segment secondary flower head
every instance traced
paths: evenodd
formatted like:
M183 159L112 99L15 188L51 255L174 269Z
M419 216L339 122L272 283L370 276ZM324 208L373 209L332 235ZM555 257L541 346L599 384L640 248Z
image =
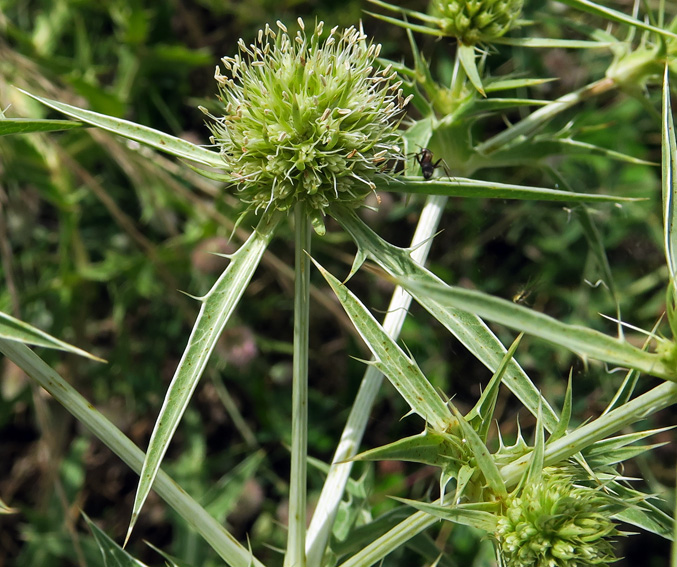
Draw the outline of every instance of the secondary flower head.
M512 28L522 9L524 0L433 0L431 8L433 14L439 18L439 24L445 35L455 37L461 42L467 45L473 45L479 42L489 42L503 35Z
M407 100L402 97L401 84L390 67L377 71L375 61L381 45L367 44L365 33L353 27L340 32L335 28L322 40L323 22L318 23L310 36L306 35L303 21L299 19L300 30L292 39L279 21L277 32L268 26L259 31L256 42L248 46L240 39L238 55L221 59L228 75L222 75L218 67L215 75L226 112L210 126L215 143L219 145L228 172L237 183L241 198L255 208L274 208L286 212L298 202L304 202L318 232L323 230L322 217L326 208L335 201L357 207L375 187L373 180L391 159L399 157L397 126Z
M546 468L539 482L525 487L518 496L514 495L508 500L506 512L499 520L495 535L497 539L500 554L504 565L514 567L581 567L604 566L614 560L613 547L608 537L619 534L609 516L614 512L610 509L615 506L610 497L602 490L574 484L569 475L552 468Z

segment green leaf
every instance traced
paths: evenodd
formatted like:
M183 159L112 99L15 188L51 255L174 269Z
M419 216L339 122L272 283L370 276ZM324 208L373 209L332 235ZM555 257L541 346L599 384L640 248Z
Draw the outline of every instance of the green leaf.
M421 25L415 24L395 18L372 12L365 10L365 13L377 19L405 29L439 37L444 37L444 34L441 30Z
M483 96L486 96L476 63L475 45L466 45L459 42L457 49L457 56L468 78L477 91Z
M158 548L149 542L146 541L146 543L150 548L154 550L164 558L167 563L169 567L195 567L191 564L177 558L169 554Z
M485 443L474 430L453 405L450 405L451 410L459 421L464 440L472 452L475 459L475 463L482 473L488 486L501 500L505 500L508 494L506 486L496 464Z
M152 434L141 474L127 535L128 539L153 483L174 433L204 370L219 337L246 288L281 219L281 215L264 215L253 233L231 258L231 263L204 298L200 298L202 305L185 350L167 392Z
M609 80L605 78L569 93L536 110L515 124L475 147L475 151L479 154L487 156L500 150L504 150L514 143L519 144L528 139L545 124L562 112L587 99L594 92L602 93L611 88L608 84Z
M414 500L399 498L393 498L396 500L409 505L418 510L439 518L456 523L466 525L472 526L490 533L494 532L497 526L496 503L475 503L446 506L430 503L425 503Z
M374 365L383 373L408 403L414 412L423 418L428 425L439 432L443 432L455 425L455 421L451 415L448 408L418 367L388 335L382 327L357 298L342 283L314 261L316 266L333 290L356 329L374 355L375 360Z
M355 456L353 460L369 461L388 460L396 460L421 463L442 468L447 468L451 461L459 458L463 450L454 436L437 432L429 428L420 434L404 438L380 447L365 451Z
M32 345L61 350L75 354L101 362L105 362L104 360L76 347L59 340L40 330L7 314L0 312L0 338Z
M631 399L637 383L639 379L640 373L636 370L632 369L627 373L623 383L619 387L616 393L604 412L607 413L621 406Z
M586 156L597 155L622 162L640 165L648 165L652 166L657 165L656 163L602 147L570 138L551 138L547 136L538 136L534 138L533 145L548 144L551 146L549 149L551 153L557 152L563 155L584 155Z
M67 120L45 120L21 118L13 118L9 119L0 119L0 136L14 134L23 134L37 132L44 132L65 130L81 128L85 125L80 123Z
M504 78L502 79L494 79L490 82L485 80L484 88L487 93L493 92L497 92L505 90L519 89L543 85L558 80L554 78Z
M654 533L663 537L668 540L672 540L675 521L670 516L646 500L639 504L622 511L614 514L614 518L631 524L644 530ZM618 483L614 483L613 488L614 492L622 499L627 502L633 499L644 499L648 496L628 488Z
M468 108L463 116L477 116L492 112L516 108L523 106L544 106L551 102L547 100L524 98L510 98L502 97L500 98L490 98L477 100L473 103L472 108Z
M522 488L529 490L529 486L534 486L540 482L542 477L542 473L544 466L544 448L545 446L541 412L539 411L536 424L536 434L533 451L530 459L529 464Z
M466 415L466 419L479 434L481 439L486 442L493 417L496 402L503 377L516 351L523 336L521 333L513 342L501 361L501 362L473 409Z
M629 425L646 418L649 413L655 413L673 404L677 399L677 384L670 382L665 382L660 385L630 401L623 406L601 416L594 420L574 429L559 439L546 445L544 459L545 466L558 463L573 456L589 447L595 443L621 430ZM501 473L508 487L521 478L530 458L527 454L502 467Z
M439 178L424 180L420 177L403 177L396 180L381 181L377 183L378 189L388 191L406 192L414 194L439 195L452 197L495 198L499 199L538 200L563 202L619 202L636 201L642 199L581 193L575 193L563 190L481 181L465 178L450 178L446 180Z
M60 112L78 120L150 146L180 158L196 162L216 168L223 167L223 162L218 153L210 151L179 138L174 137L154 129L125 120L112 117L76 107L56 101L40 97L19 89L24 94Z
M571 369L569 375L565 397L559 423L557 427L548 438L547 443L553 442L565 435L572 415L572 375L573 369Z
M584 40L575 40L525 37L523 38L517 38L501 37L494 40L495 43L500 44L530 48L543 48L554 49L558 48L567 49L583 49L608 48L618 43L616 42L607 42Z
M677 380L677 372L665 365L660 356L640 350L629 343L609 336L586 327L566 324L546 315L504 299L488 295L478 291L449 286L442 283L433 283L409 276L395 279L397 283L411 292L433 298L442 305L471 312L490 320L524 332L570 350L583 357L587 357L640 370L648 374L665 378L673 381Z
M667 443L658 443L650 445L637 445L627 446L648 437L672 429L672 427L666 427L627 434L604 439L595 443L582 452L586 460L596 471L602 467L620 463L652 449L662 446Z

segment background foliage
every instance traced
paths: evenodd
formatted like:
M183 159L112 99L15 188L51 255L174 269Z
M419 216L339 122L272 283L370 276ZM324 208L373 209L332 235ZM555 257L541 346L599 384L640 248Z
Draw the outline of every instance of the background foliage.
M239 231L228 241L241 207L221 186L156 153L100 131L79 129L53 134L0 137L0 251L4 286L0 286L0 309L108 360L106 366L48 350L39 353L143 448L197 311L197 304L176 290L203 294L227 262L207 253L232 251L243 238ZM42 1L0 0L0 108L16 116L57 117L18 92L14 86L204 143L209 135L197 104L214 109L213 67L221 56L234 53L238 37L250 38L264 22L322 19L330 26L350 26L362 17L366 32L383 44L385 57L412 61L404 31L364 16L359 1L311 2L252 0L245 2ZM213 502L215 515L227 518L235 534L283 546L276 524L284 520L288 434L293 251L281 238L273 244L237 312L240 323L227 328L217 365L211 365L178 432L164 467L200 502ZM79 513L80 507L118 542L123 538L138 477L11 365L3 360L0 403L0 497L19 513L0 516L0 566L95 564L99 552ZM616 310L576 216L560 204L452 198L431 254L430 268L446 280L510 299L520 295L533 308L570 323L584 323L613 334L614 324L596 315ZM642 203L595 206L594 217L608 254L625 320L650 330L664 310L666 269L662 247L659 168L638 164L620 164L592 155L581 155L556 164L578 191L647 197ZM346 355L367 353L324 286L314 288L309 445L312 456L329 461L364 368ZM629 94L615 92L558 119L553 129L574 125L578 139L654 162L661 161L655 111ZM416 306L401 336L434 385L455 395L454 404L469 410L490 375ZM573 366L577 424L603 409L617 387L600 364L587 367L570 353L527 338L522 341L520 362L551 401L564 395L568 370ZM611 56L604 51L526 50L503 47L487 61L497 76L517 68L560 80L540 86L539 98L553 99L601 75ZM197 537L152 494L129 547L137 558L158 565L161 557L143 543L144 539L191 564L219 564ZM436 486L433 469L394 462L364 468L376 514L394 508L385 493L417 498ZM419 430L399 418L408 408L388 386L374 411L364 446L375 447ZM387 195L370 224L388 241L406 247L421 203ZM627 466L626 475L644 477L648 491L659 493L672 505L674 448L669 444ZM314 256L335 274L347 274L354 250L343 234L329 225L327 237L314 241ZM644 533L621 542L626 565L666 563L668 543ZM448 540L462 560L486 565L486 542L469 528L456 527ZM539 21L549 37L569 37L572 31L558 27L561 5L528 1L525 16ZM364 273L352 286L373 311L385 310L390 284ZM450 43L420 36L418 48L436 62L435 72L444 80L451 72ZM543 184L542 170L519 167L482 172L482 177L506 183ZM516 434L518 405L504 394L497 413L503 435ZM589 15L567 13L583 26L605 26ZM666 410L646 428L673 424L674 416ZM482 123L480 140L504 128L502 124ZM404 564L415 556L405 549L391 564ZM253 549L263 561L276 556L264 547ZM523 411L519 424L527 431L534 420ZM645 338L628 330L626 337L640 347ZM320 488L320 472L311 470L310 483ZM515 335L495 326L507 345Z

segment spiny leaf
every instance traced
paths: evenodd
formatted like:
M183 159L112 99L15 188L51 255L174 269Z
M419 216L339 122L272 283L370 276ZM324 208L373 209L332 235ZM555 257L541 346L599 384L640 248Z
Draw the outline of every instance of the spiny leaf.
M83 517L88 525L101 552L103 557L103 565L107 567L146 567L145 564L138 560L128 553L111 538L90 520L88 516L83 513Z
M418 510L440 518L449 521L460 524L472 526L491 533L495 531L497 524L496 504L484 503L463 504L448 506L442 506L438 504L421 502L402 498L394 498L395 500L409 505Z
M444 307L426 295L414 291L411 295L434 317L444 325L475 356L488 368L493 372L497 369L505 355L506 349L481 319L460 309L451 309ZM331 208L333 216L353 238L360 248L376 263L393 276L414 274L432 283L441 281L428 270L412 260L409 251L398 248L384 241L351 211L342 207ZM549 432L554 430L558 422L558 417L527 375L513 359L505 373L503 381L533 415L537 414L539 404L543 404L544 423Z
M65 120L46 120L22 118L0 119L0 136L14 134L23 134L37 132L45 132L66 130L80 128L85 126L81 123Z
M130 536L139 514L151 488L174 433L196 387L219 337L246 288L281 219L281 214L264 215L254 232L233 256L231 263L204 298L197 320L192 331L185 350L167 392L153 431L141 474L126 540Z
M481 471L488 485L499 498L503 499L507 497L507 489L502 477L496 464L486 445L466 420L460 414L454 406L450 406L452 411L457 418L465 441L472 452L477 466Z
M332 288L355 327L372 352L376 360L375 364L409 404L413 411L419 415L434 429L441 433L456 424L447 407L417 366L388 335L381 326L361 303L346 287L314 261L315 265Z
M210 151L179 138L174 137L154 129L125 120L101 114L35 95L19 89L24 94L54 109L78 120L150 146L162 151L178 157L213 167L223 167L223 162L218 153Z
M473 409L466 415L466 419L478 432L482 440L486 442L490 426L492 422L495 405L504 374L516 351L523 336L522 332L513 342L503 358L498 368L492 377Z
M578 193L555 189L489 182L457 177L451 178L436 178L429 180L424 180L419 177L403 177L396 180L380 181L377 185L380 190L404 192L415 194L442 195L452 197L465 197L528 200L539 200L565 202L629 202L636 201L641 199L583 193Z
M486 96L482 83L481 77L477 68L476 59L475 46L459 43L457 50L457 55L462 66L468 78L477 91L483 96Z
M444 305L468 311L493 321L527 333L568 349L582 356L638 369L649 374L677 381L677 373L673 368L668 368L659 355L646 352L637 348L626 342L586 327L566 324L544 314L506 300L477 291L450 286L440 283L431 283L410 277L396 278L397 283L409 291L415 291L433 298Z
M59 340L40 330L7 314L0 312L0 338L37 346L61 350L75 354L101 362L105 362L104 360L76 347Z
M677 39L677 35L668 30L656 27L631 17L623 13L601 5L588 0L559 0L559 1L572 7L590 13L597 15L615 22L629 25L641 29L654 32L664 36Z

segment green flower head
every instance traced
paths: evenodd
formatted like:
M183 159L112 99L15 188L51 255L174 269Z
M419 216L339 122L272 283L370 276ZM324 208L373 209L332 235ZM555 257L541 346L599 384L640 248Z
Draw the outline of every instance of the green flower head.
M519 496L510 495L504 515L499 519L495 534L503 564L512 567L581 567L604 566L615 559L610 538L618 533L611 518L613 504L611 498L602 490L574 484L569 475L552 468L544 469L541 480L537 483L524 487Z
M513 27L517 18L521 12L524 0L433 0L431 8L433 15L437 16L440 20L439 24L445 35L456 37L462 44L473 45L480 42L490 42L495 39L502 36Z
M368 44L363 30L352 27L340 32L335 28L322 40L323 22L319 22L308 38L303 21L298 19L300 30L292 39L279 21L277 32L268 26L259 31L256 42L248 46L240 39L238 55L221 59L228 75L222 75L218 67L215 74L225 112L210 127L229 173L236 182L242 199L254 208L272 208L287 211L299 202L305 203L317 232L323 232L322 215L333 201L357 207L375 187L373 179L383 173L387 163L400 157L398 125L408 99L402 98L401 83L390 67L377 71L376 61L381 45Z

